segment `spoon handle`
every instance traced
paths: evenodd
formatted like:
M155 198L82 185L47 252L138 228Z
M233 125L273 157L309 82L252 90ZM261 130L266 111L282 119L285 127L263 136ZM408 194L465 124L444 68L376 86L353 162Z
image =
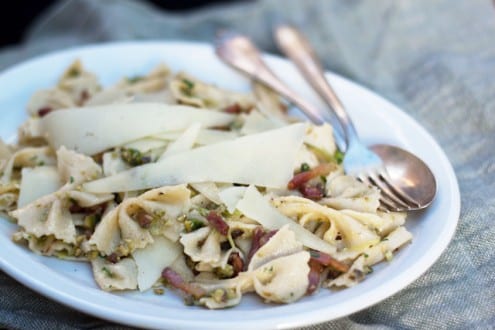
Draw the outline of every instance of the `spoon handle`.
M311 121L317 124L322 124L326 122L333 122L332 118L328 112L323 112L307 101L279 79L271 69L265 63L259 51L253 43L247 37L237 34L225 33L217 38L216 49L216 54L225 62L235 68L243 72L252 78L268 86L289 100L305 113ZM336 143L340 150L344 150L346 145L345 140L340 133L340 131L334 130L334 134Z
M343 131L347 146L353 141L357 139L357 133L353 124L342 103L325 77L321 64L309 43L301 33L294 27L287 25L280 25L275 30L274 36L279 47L295 64L306 79L310 84L330 107L338 119Z

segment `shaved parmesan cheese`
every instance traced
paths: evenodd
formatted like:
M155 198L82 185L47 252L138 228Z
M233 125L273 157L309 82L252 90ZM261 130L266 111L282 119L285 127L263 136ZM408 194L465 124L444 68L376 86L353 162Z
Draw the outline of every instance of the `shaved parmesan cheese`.
M224 131L220 130L203 128L199 132L196 143L200 145L207 145L225 141L235 139L233 138L239 137L237 133L233 131ZM176 131L172 132L165 132L153 136L156 138L171 141L175 140L182 135L182 131Z
M168 131L182 130L195 122L199 122L205 127L227 125L233 120L234 116L218 112L207 111L180 105L168 105L156 103L137 103L135 104L118 104L80 108L68 109L68 111L54 111L42 118L43 131L51 146L56 149L63 145L70 149L86 154L92 155L105 150L143 137Z
M165 147L167 144L167 142L163 140L155 138L151 138L148 137L130 142L122 146L125 148L130 149L134 149L140 151L141 153L145 153L153 149Z
M295 124L286 127L261 133L238 138L234 140L198 148L171 156L161 162L143 165L112 176L84 184L84 189L91 192L112 192L129 191L192 182L214 182L252 184L266 187L279 188L285 187L293 175L293 165L303 141L306 124Z
M194 145L199 133L201 126L202 125L198 123L194 123L180 136L174 142L169 145L165 151L161 156L159 160L161 161L167 157L185 151L192 149L193 145Z
M52 166L40 166L42 167L26 168L22 168L22 176L18 201L18 207L20 208L41 197L52 193L58 190L62 185L56 167Z
M133 252L132 255L136 263L138 271L137 277L138 287L141 292L151 288L154 283L160 278L162 270L172 264L182 251L180 244L172 242L166 238L157 236L158 237L154 237L154 242L142 249L138 249Z
M263 197L254 186L249 186L246 191L243 199L240 200L237 205L237 209L246 216L258 222L265 227L271 230L279 229L286 225L295 233L297 239L307 247L333 255L336 253L336 248L318 237L291 219L282 214L270 204L268 200Z
M241 129L241 134L244 135L253 134L273 129L284 125L282 125L271 120L262 115L259 111L254 110L244 117L244 124Z
M242 186L233 186L222 190L219 194L219 197L222 203L226 206L229 213L233 213L235 211L237 204L243 197L245 193L246 189L246 187Z
M219 195L219 190L215 183L211 182L202 182L198 183L191 183L190 186L203 195L208 199L213 202L219 205L221 202Z

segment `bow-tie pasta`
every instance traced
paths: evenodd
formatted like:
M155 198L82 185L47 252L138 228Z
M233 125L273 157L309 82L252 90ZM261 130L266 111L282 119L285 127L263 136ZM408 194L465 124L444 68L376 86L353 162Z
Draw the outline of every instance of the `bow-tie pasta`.
M37 254L83 262L92 270L95 285L106 291L134 291L181 296L186 304L218 309L240 305L247 294L255 295L266 304L286 304L298 301L322 288L329 291L353 286L366 279L375 264L387 261L413 238L405 227L406 214L380 211L380 191L345 174L341 165L343 154L337 149L330 124L312 125L290 116L286 105L279 95L259 84L254 84L253 91L236 92L200 80L186 72L175 73L162 64L142 75L131 72L111 86L103 86L96 75L76 61L65 70L54 87L36 92L27 103L28 119L20 126L16 143L7 144L0 140L0 211L18 226L12 239Z

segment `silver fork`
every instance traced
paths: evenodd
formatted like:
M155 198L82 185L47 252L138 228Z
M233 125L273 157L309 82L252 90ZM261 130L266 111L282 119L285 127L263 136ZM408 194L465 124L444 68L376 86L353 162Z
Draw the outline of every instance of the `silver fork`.
M331 122L334 129L334 133L337 146L341 151L345 151L343 166L346 173L354 176L365 183L378 187L381 192L381 204L380 209L386 211L404 211L418 208L418 203L398 188L392 185L385 167L381 159L361 142L353 124L344 107L324 77L321 67L314 54L300 34L294 35L289 38L278 29L276 35L279 45L296 64L318 93L323 96L334 112L322 112L304 99L280 80L266 64L263 60L259 51L247 37L231 32L222 32L218 34L215 47L217 55L228 64L241 71L256 80L270 87L293 103L305 113L311 121L317 124Z

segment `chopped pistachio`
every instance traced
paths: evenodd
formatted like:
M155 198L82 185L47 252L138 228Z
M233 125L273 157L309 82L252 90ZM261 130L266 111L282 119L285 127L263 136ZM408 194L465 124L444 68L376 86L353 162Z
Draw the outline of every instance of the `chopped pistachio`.
M89 229L94 229L95 227L97 222L99 222L100 218L101 217L95 214L91 214L84 217L83 223L83 227Z
M149 156L145 156L138 150L130 148L123 148L121 151L121 157L125 162L131 166L138 166L147 163L149 163L151 160Z
M234 270L231 264L226 264L225 267L221 268L222 267L215 268L215 273L218 277L223 278L231 278L234 274Z
M98 251L89 251L91 252L87 253L87 257L89 260L93 260L97 258L99 255Z
M163 295L164 293L164 289L162 288L155 288L154 287L153 292L158 295Z
M67 76L73 78L78 77L81 73L79 69L80 68L74 67L73 67L67 72Z
M227 290L226 288L227 299L234 299L237 295L235 289L229 288Z
M200 228L205 226L205 225L201 220L193 218L189 218L184 221L185 232L191 232L196 230Z
M211 293L211 297L215 302L220 303L225 302L227 299L227 293L225 289L219 288L218 288Z
M365 266L364 270L366 274L371 274L373 272L373 268L369 266Z

